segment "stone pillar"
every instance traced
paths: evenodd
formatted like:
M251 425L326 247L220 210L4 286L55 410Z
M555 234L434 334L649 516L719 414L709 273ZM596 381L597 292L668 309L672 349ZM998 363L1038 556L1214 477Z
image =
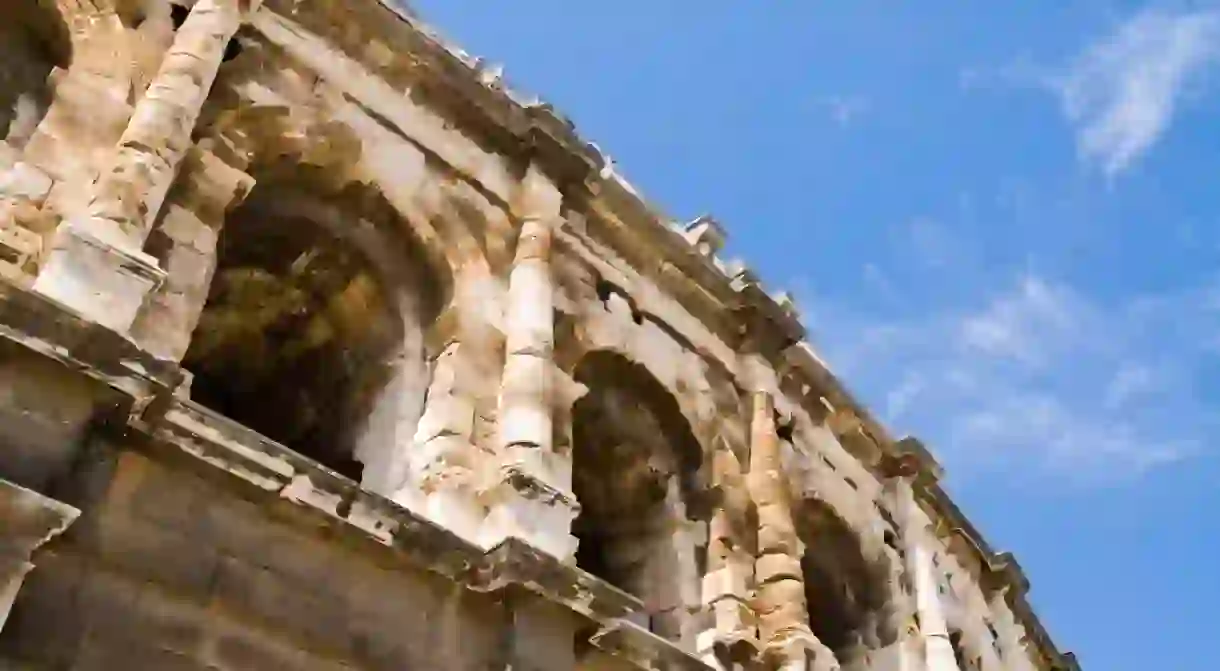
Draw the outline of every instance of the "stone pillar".
M478 497L487 463L493 460L492 452L476 444L475 433L481 390L495 384L494 373L483 366L481 356L496 347L475 308L479 300L487 300L484 289L490 278L474 277L470 269L461 269L455 279L455 295L450 307L440 318L433 334L437 353L429 362L430 376L425 405L408 452L406 479L391 497L397 502L422 514L472 543L478 543L486 509Z
M131 36L112 3L59 2L69 27L72 58L66 69L55 68L49 81L53 89L53 100L24 148L23 159L47 174L57 183L48 203L61 215L76 213L87 204L88 186L111 156L130 119L132 107L129 101L135 68L129 48Z
M72 59L67 69L55 67L47 81L52 93L51 105L27 132L27 139L10 146L0 140L0 274L23 284L33 281L45 247L62 213L68 211L96 173L100 151L112 151L130 115L129 97L131 64L126 51L126 28L112 7L73 3L59 7L69 31Z
M909 460L904 460L893 468L893 480L907 572L912 590L919 622L918 636L921 640L927 671L959 671L954 654L940 597L936 568L933 562L934 551L932 534L927 517L916 501L914 490L914 480L919 467Z
M0 630L4 626L25 577L34 566L31 562L32 553L46 541L60 533L79 516L79 511L69 506L0 479Z
M755 563L756 596L755 607L758 617L759 640L768 656L778 661L779 669L804 671L808 664L808 653L815 638L810 630L801 562L802 547L795 528L790 502L791 496L783 469L781 448L776 426L774 400L769 392L754 391L752 401L750 471L748 476L749 490L757 510L758 526L757 557Z
M180 28L153 81L136 106L114 154L93 185L84 216L66 220L56 231L49 256L34 285L36 290L107 327L126 333L146 296L165 276L154 259L141 250L181 161L191 146L194 127L220 66L226 46L241 24L243 7L249 0L198 0Z
M705 575L702 579L702 596L703 606L710 619L710 627L699 634L696 644L698 654L707 663L716 668L732 668L731 664L742 664L757 655L756 618L749 601L754 559L749 543L748 516L750 497L741 464L731 446L722 442L713 453L712 469L716 496L716 503L709 526Z
M191 337L205 306L217 262L217 244L226 213L244 198L253 187L253 179L246 173L230 166L210 152L196 149L185 163L182 176L168 197L166 214L150 237L149 250L166 272L164 283L155 290L140 310L131 329L132 337L141 348L163 360L180 361L189 348Z
M550 383L554 349L553 286L550 263L550 250L555 221L531 218L524 221L519 236L509 285L505 315L506 356L499 394L499 429L501 443L507 451L520 455L523 462L535 462L539 454L552 451L552 411Z
M555 230L561 225L562 193L535 167L529 169L522 184L522 223L515 252L504 311L505 359L500 385L497 423L500 449L500 476L485 496L490 510L485 526L484 543L491 545L513 535L564 561L573 557L577 541L569 532L578 507L571 490L571 462L554 451L555 382L558 373L554 360L554 283L551 264L551 248Z

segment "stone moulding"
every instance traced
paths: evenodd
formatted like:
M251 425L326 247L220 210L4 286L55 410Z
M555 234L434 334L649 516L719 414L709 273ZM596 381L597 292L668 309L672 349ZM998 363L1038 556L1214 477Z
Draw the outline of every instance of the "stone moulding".
M631 662L643 669L653 668L703 670L712 668L680 647L624 619L643 608L644 603L603 580L512 537L486 551L392 501L362 489L358 484L240 425L189 402L176 400L158 417L136 422L148 449L170 460L184 461L239 485L255 501L287 501L311 520L305 525L316 528L320 519L333 530L392 549L406 563L441 575L471 590L481 592L524 591L563 606L591 622L589 643L606 653Z

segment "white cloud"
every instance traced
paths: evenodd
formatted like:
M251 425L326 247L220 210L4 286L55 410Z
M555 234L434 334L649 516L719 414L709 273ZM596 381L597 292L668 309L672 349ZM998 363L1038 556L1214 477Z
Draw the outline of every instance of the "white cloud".
M1043 363L1049 353L1044 351L1052 345L1066 345L1084 311L1071 294L1036 277L1026 276L1020 279L1012 292L998 297L982 311L962 317L959 333L961 343L987 356L1015 359L1032 366Z
M856 96L830 96L822 101L829 112L832 119L840 126L844 127L852 123L869 110L870 105L867 99Z
M907 223L900 233L899 238L900 243L907 246L918 261L926 267L937 268L951 265L959 261L964 255L960 244L939 221L926 217L917 217Z
M967 477L980 470L1000 470L1014 478L1050 476L1079 483L1115 481L1195 456L1217 424L1215 410L1204 407L1193 395L1192 377L1201 358L1216 356L1207 346L1220 331L1220 312L1208 307L1211 288L1140 298L1111 306L1095 301L1066 284L1027 274L975 305L955 308L914 320L891 322L872 321L844 306L817 303L819 322L813 326L828 361L854 386L858 385L865 401L879 405L895 433L913 432L925 439L956 477Z
M1113 177L1129 167L1155 144L1169 128L1186 88L1211 66L1220 63L1220 11L1197 11L1174 13L1159 9L1148 9L1129 19L1103 40L1089 47L1079 55L1065 74L1052 79L1051 84L1059 96L1065 114L1076 127L1078 150L1086 160L1098 164L1107 175Z

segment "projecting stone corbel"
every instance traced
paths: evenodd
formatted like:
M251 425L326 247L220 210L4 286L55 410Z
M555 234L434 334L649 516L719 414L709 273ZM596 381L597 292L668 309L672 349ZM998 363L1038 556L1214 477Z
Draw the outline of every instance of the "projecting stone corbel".
M0 480L0 630L4 626L25 577L34 566L31 562L32 554L46 542L64 531L80 514L79 510L4 480Z
M683 237L704 257L713 257L721 251L727 239L727 232L719 222L711 216L705 214L698 217L684 226Z

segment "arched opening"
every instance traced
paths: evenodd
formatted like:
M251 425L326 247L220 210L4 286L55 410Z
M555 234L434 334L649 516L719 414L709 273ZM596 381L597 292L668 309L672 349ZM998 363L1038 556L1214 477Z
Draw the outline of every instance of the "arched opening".
M573 408L573 488L582 509L572 528L578 542L577 565L644 601L649 627L654 633L672 640L686 640L693 636L691 608L698 603L698 590L703 571L705 547L691 530L695 526L693 498L697 491L702 452L674 398L642 367L613 354L598 352L585 357L575 371L575 379L590 390Z
M801 505L795 520L799 537L805 547L801 562L804 579L810 628L815 636L834 653L840 664L846 667L858 661L863 654L888 646L896 634L888 630L886 581L881 571L864 557L859 540L853 530L824 502L808 498Z
M11 150L22 150L50 105L52 94L48 78L55 67L66 67L70 59L70 46L66 28L52 0L10 0L12 7L6 2L4 21L0 22L0 137ZM0 169L8 162L0 155Z
M383 481L412 437L423 404L427 381L422 332L434 318L444 294L425 262L386 227L353 212L367 213L289 190L260 187L226 221L218 242L217 264L204 310L182 364L195 375L191 388L192 399L344 475L368 484Z

